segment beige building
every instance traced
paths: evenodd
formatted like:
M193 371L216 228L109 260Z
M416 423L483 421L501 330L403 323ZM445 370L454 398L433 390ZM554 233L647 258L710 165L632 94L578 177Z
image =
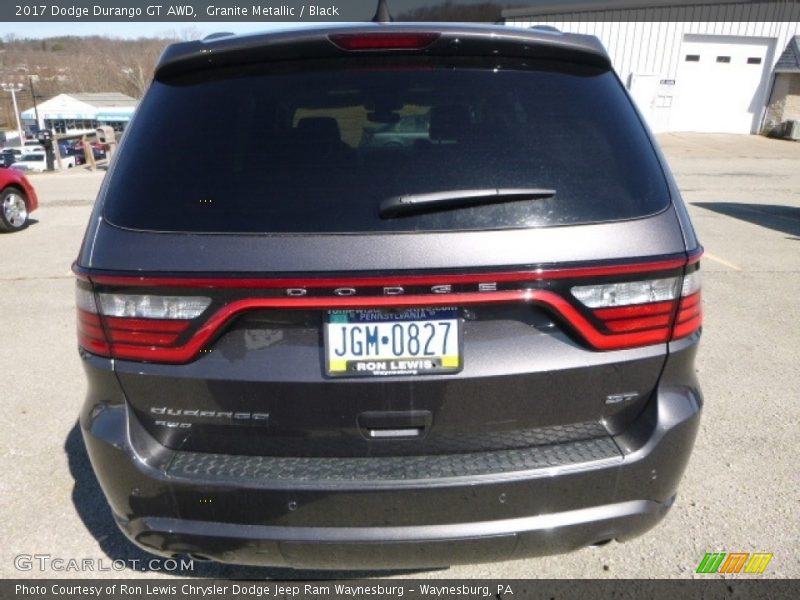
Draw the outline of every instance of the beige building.
M785 121L800 120L800 36L796 36L790 40L787 47L779 59L774 70L774 79L764 124L764 132L770 132L780 127Z
M138 101L124 94L115 92L89 93L60 94L24 111L20 115L23 125L28 128L48 129L58 134L70 134L91 131L102 125L112 126L116 131L123 131L135 111Z
M772 129L783 120L798 117L797 40L800 35L800 2L783 0L680 0L532 0L523 8L503 10L502 14L507 25L517 27L550 26L564 32L590 34L598 37L608 51L615 69L651 128L656 132L681 131L730 133L758 133L771 130L766 121L773 118ZM783 58L788 44L795 58L793 73L779 71L778 62ZM773 97L779 113L768 115Z

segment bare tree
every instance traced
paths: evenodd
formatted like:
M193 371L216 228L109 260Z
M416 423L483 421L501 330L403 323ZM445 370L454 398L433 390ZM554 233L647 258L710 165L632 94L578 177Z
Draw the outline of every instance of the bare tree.
M119 92L138 98L142 96L150 82L156 62L166 46L174 41L198 38L200 33L190 27L161 38L119 39L97 36L82 37L70 36L41 39L23 39L11 34L5 36L0 47L0 81L27 84L29 75L36 77L36 92L39 100L64 93ZM0 102L0 126L13 123L13 111L1 97ZM34 103L28 92L24 91L20 96L20 102L27 108Z

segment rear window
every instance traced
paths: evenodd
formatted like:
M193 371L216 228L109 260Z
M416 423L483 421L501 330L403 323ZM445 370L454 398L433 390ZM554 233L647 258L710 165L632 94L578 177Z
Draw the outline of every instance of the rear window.
M573 64L495 61L485 64L419 58L393 62L335 61L239 68L155 82L143 100L119 155L107 188L106 219L119 226L136 229L185 232L344 233L438 231L539 227L633 219L662 211L669 203L668 189L655 153L622 87L612 72ZM556 190L555 196L381 217L379 203L396 196L465 190L539 188Z

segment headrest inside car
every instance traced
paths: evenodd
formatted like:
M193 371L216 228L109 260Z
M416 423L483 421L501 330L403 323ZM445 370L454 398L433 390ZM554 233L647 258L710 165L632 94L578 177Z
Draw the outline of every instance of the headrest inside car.
M331 144L341 142L341 136L339 126L337 120L332 117L307 117L299 120L297 126L297 130L303 139L310 140L321 143L329 143Z

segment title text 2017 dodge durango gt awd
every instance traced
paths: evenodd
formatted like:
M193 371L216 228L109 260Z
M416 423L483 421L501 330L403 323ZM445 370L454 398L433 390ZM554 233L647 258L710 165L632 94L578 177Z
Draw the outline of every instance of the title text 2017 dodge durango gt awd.
M656 524L672 504L696 435L702 400L693 365L701 324L699 245L669 170L598 41L592 37L488 26L391 24L325 28L182 43L167 48L100 192L76 266L79 352L90 384L80 423L95 472L121 530L142 548L164 555L187 553L233 563L332 568L424 567L555 553L640 534ZM407 144L370 143L389 124L415 122L426 123ZM154 131L163 134L163 160L153 161L147 148ZM209 139L228 140L226 153L195 152Z

